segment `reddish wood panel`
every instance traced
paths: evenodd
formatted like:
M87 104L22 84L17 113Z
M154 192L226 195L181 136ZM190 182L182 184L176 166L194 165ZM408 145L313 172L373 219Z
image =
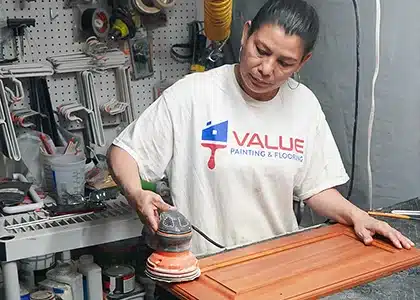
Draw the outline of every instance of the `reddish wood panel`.
M356 237L351 228L338 224L324 227L267 241L204 258L199 261L202 275L194 281L163 286L181 299L195 299L206 300L229 299L277 300L282 299L310 299L324 296L365 283L401 270L420 264L420 250L416 248L399 250L385 241L375 239L371 246L366 246Z

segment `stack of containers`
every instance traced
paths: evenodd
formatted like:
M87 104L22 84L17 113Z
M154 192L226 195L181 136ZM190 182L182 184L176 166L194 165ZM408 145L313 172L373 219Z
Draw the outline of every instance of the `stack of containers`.
M41 150L41 162L43 166L43 185L45 189L57 202L57 204L66 204L67 194L74 195L84 195L85 181L86 183L85 172L85 168L86 158L83 152L64 154L65 147L57 147L55 154L48 154Z

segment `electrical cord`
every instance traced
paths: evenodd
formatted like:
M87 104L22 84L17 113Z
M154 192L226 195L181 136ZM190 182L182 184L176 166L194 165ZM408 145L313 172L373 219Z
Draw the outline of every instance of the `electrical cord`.
M355 170L356 158L356 149L357 133L358 125L359 103L360 77L360 18L358 0L352 0L353 8L355 17L356 37L356 67L355 90L355 103L354 114L353 133L352 140L351 169L350 176L349 187L346 198L349 199L351 197L354 185ZM336 223L334 220L328 219L323 223L329 224Z
M376 5L375 40L375 69L372 81L372 96L371 109L369 117L368 134L368 152L367 159L368 181L368 193L369 209L372 210L373 208L373 192L372 175L370 158L371 154L371 143L373 126L375 111L375 92L376 82L378 77L380 64L380 37L381 15L381 4L380 0L376 0Z
M380 0L376 0L376 11L375 34L375 69L372 81L372 90L371 109L368 124L368 138L367 161L368 183L368 197L369 209L372 210L373 206L373 189L371 163L370 159L371 157L371 145L373 126L375 111L375 92L376 82L378 77L380 64L380 35L381 13L381 4ZM354 183L355 161L357 125L359 98L358 100L359 90L360 66L360 20L357 0L352 0L356 18L356 51L357 61L356 84L355 110L353 134L352 149L352 164L349 189L348 192L347 199L349 199L352 193Z
M354 183L356 158L356 149L357 131L358 125L359 103L360 76L360 19L358 1L356 0L352 0L354 10L356 27L356 68L355 91L355 103L354 114L353 135L352 139L351 170L349 187L347 195L347 200L351 197L353 189Z
M214 245L219 248L224 249L225 247L216 242L209 237L198 228L196 226L192 225L191 225L193 230L194 230L204 238L208 241Z

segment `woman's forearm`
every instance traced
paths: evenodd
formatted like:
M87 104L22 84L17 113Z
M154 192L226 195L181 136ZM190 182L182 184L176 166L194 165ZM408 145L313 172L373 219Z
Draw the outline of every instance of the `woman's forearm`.
M117 184L123 191L126 197L129 199L142 191L141 182L137 164L133 157L127 152L121 148L113 145L108 149L107 158L109 169L114 180Z
M315 195L307 200L306 201L309 207L313 209L318 215L324 216L334 220L340 223L350 225L354 225L354 221L359 218L368 216L368 214L353 204L342 196L335 188L323 191L320 193Z

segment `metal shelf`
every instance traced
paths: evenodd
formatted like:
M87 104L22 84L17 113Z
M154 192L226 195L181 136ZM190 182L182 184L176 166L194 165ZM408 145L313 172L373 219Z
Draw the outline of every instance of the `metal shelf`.
M19 260L31 257L91 246L104 243L120 240L127 239L141 235L142 225L138 217L133 211L124 198L120 198L116 200L112 200L107 203L107 208L104 212L55 217L50 219L44 219L32 212L0 218L0 260L6 262Z
M76 214L51 218L44 218L33 212L9 216L0 217L0 258L2 265L5 284L6 299L19 299L20 293L16 261L27 258L75 249L88 247L100 244L122 240L140 236L143 226L138 217L122 196L117 199L107 201L107 209L99 213Z

